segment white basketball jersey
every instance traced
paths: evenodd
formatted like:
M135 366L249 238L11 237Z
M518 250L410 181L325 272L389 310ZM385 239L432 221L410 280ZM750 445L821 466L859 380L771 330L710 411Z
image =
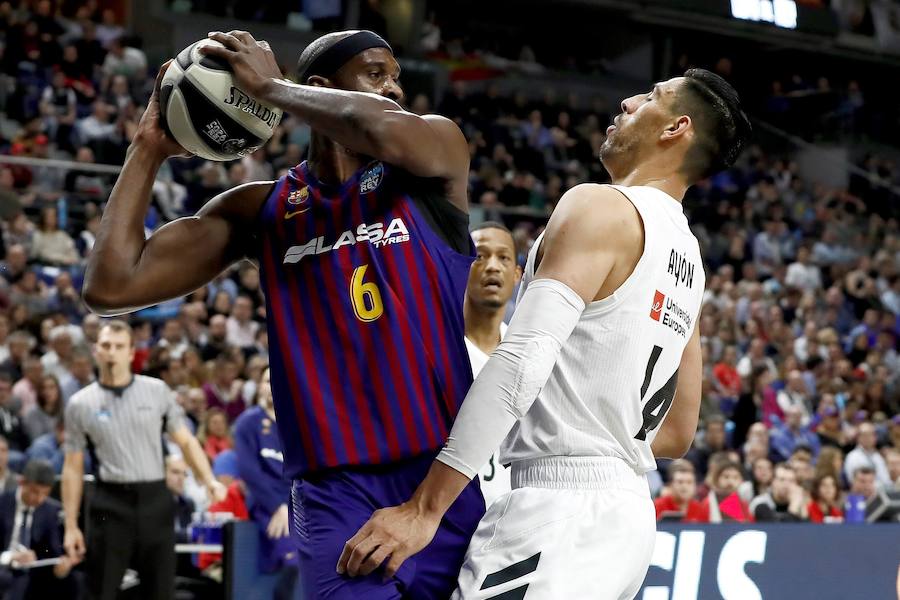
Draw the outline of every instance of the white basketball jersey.
M498 498L511 490L511 482L509 468L502 465L498 458L499 450L493 453L488 463L482 467L479 472L480 484L487 508ZM489 355L485 353L466 337L465 342L467 348L474 377L478 375L489 359ZM500 338L502 339L508 326L504 323L500 323Z
M680 202L656 188L612 186L631 200L642 218L644 231L644 251L632 274L611 296L589 304L562 350L550 377L527 414L519 420L501 446L501 462L506 463L549 456L592 456L619 457L641 474L656 467L650 446L674 397L682 354L698 319L705 282L698 242L689 227ZM542 237L537 240L529 254L519 294L523 294L534 275L536 257Z

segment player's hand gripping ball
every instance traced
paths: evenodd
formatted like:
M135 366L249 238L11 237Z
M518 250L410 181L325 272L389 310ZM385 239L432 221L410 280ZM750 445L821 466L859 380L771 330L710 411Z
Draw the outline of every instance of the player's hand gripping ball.
M211 39L204 39L188 46L171 61L162 78L159 94L160 124L167 134L190 153L214 161L230 161L252 153L268 141L282 117L282 110L255 99L253 92L240 84L233 65L237 53L227 49L222 43ZM258 77L268 81L270 69L254 77L254 91L259 89ZM271 54L266 43L253 41L256 47ZM201 51L205 46L219 50L220 54L208 54Z

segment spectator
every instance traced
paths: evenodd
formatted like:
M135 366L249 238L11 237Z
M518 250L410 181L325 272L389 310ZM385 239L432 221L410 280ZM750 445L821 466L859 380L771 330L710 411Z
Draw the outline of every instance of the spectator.
M204 390L198 387L192 387L187 392L184 406L185 414L188 422L187 426L191 429L192 433L196 433L205 419L207 398Z
M203 426L197 436L205 451L211 463L222 452L232 448L233 442L228 428L228 424L225 412L219 408L210 408L206 413Z
M724 351L722 359L719 363L714 366L713 371L719 393L725 397L732 398L735 403L740 395L742 384L741 378L736 369L737 355L737 351L735 346L728 346Z
M147 74L147 58L141 50L126 45L123 37L117 37L109 41L108 52L101 68L103 75L109 81L116 75L124 75L130 82L142 83Z
M783 413L787 414L789 407L796 406L801 410L801 424L805 426L809 423L811 416L812 408L807 388L800 370L793 370L788 374L786 387L778 392L776 397L779 406Z
M750 481L743 481L738 488L738 494L741 500L749 504L755 497L763 495L769 492L774 476L774 471L772 462L766 457L756 458L752 465Z
M855 478L854 473L859 469L865 467L873 470L878 485L887 488L892 487L893 483L890 478L886 463L876 447L877 437L875 426L870 422L865 422L859 425L857 438L858 444L847 456L844 463L845 475L848 481L854 482Z
M43 460L49 463L53 467L54 471L57 475L61 474L64 461L64 451L62 445L64 441L64 418L59 418L56 422L53 431L44 434L36 438L28 448L25 454L27 460ZM90 471L90 460L88 455L85 455L84 462L85 473Z
M44 375L40 381L36 405L24 415L23 424L26 432L31 440L35 440L41 436L54 431L63 411L63 401L59 383L54 375Z
M853 473L849 494L861 496L867 501L871 500L878 492L876 474L873 468L867 466L863 466L856 469Z
M711 417L706 422L704 428L704 434L701 440L697 440L694 447L684 457L694 465L696 472L705 476L707 472L709 459L711 455L726 448L725 423L724 417Z
M706 518L703 522L718 523L725 521L752 522L753 518L746 502L740 499L737 491L743 479L739 463L726 461L716 466L711 475L713 483L713 488L702 502L703 513Z
M22 425L19 415L19 407L14 401L12 394L12 383L9 375L4 372L0 372L0 433L7 443L9 450L9 461L13 468L21 468L24 464L24 451L29 447L29 440Z
M776 366L771 358L765 355L765 342L759 338L753 338L750 344L749 352L738 361L736 368L739 375L745 378L750 376L754 369L759 366L764 366L773 377L777 377L778 371Z
M900 449L893 447L885 448L884 454L890 478L894 485L894 489L900 490Z
M807 446L815 456L819 452L819 439L807 426L802 426L803 410L799 405L790 405L785 412L785 423L774 427L771 436L771 447L778 460L787 461L799 445Z
M820 401L820 409L821 419L816 428L816 434L822 446L829 446L843 450L848 447L849 436L842 422L840 412L834 404L834 396L830 394L825 394Z
M216 314L211 317L207 334L207 339L201 350L201 356L204 361L215 360L225 351L228 345L227 338L227 326L228 318L220 314Z
M167 455L166 460L166 486L172 494L175 505L175 523L176 543L191 543L189 528L191 524L195 510L194 502L184 495L185 481L188 468L182 457L175 455Z
M708 510L705 514L700 502L695 499L696 491L696 481L694 467L688 460L677 460L672 463L668 470L671 494L657 498L654 502L657 520L671 520L675 516L679 522L703 522L708 515Z
M820 271L818 267L810 262L810 250L807 246L802 246L798 249L796 261L788 266L785 282L786 285L799 289L805 292L819 292L822 288L822 281Z
M78 321L86 311L81 301L80 293L73 285L71 274L67 271L62 271L56 276L54 286L49 290L48 304L48 308L51 312L60 313L71 321Z
M809 521L813 523L837 523L843 521L843 512L840 506L840 488L837 479L832 475L827 474L816 477L814 481L811 494L812 498L807 507Z
M75 246L74 240L64 231L58 228L57 211L56 206L47 206L41 209L41 220L40 227L35 231L31 249L33 258L47 264L61 266L70 266L76 264L80 261L80 257Z
M212 380L204 385L203 389L206 395L208 409L215 408L223 409L228 418L228 422L232 424L237 417L246 407L242 394L243 381L237 378L237 366L235 362L224 354L215 360Z
M66 404L73 394L87 386L95 380L94 367L94 361L90 352L85 347L77 347L72 351L68 372L60 380L60 386L62 391L63 403Z
M808 501L805 491L798 483L795 470L785 464L779 464L775 468L771 489L763 495L756 497L750 505L750 509L756 522L791 522L804 521L808 519L807 507Z
M256 342L256 334L260 326L258 322L252 320L253 312L253 304L251 298L245 295L241 295L236 298L232 307L231 316L227 318L226 327L227 329L226 340L228 344L241 348L252 348Z
M70 369L74 351L73 341L71 335L70 328L66 325L57 325L50 331L49 340L51 349L43 355L40 359L43 371L45 374L54 376L58 381L62 381L71 376Z
M22 367L23 376L12 386L12 392L19 405L19 414L23 416L27 415L37 404L38 391L43 375L43 368L39 359L33 356L29 356L24 359Z
M0 556L0 590L5 591L8 598L73 598L76 594L75 582L69 577L70 570L79 562L64 555L59 522L59 518L62 508L59 502L48 497L54 482L54 474L51 466L44 461L36 460L28 462L23 472L23 482L18 490L6 492L0 496L0 543L5 550ZM59 563L51 567L41 567L18 571L16 565L26 566L36 561L50 558L59 559Z
M180 321L176 319L170 319L165 322L160 340L158 342L157 346L169 349L169 356L176 358L180 358L190 345L184 333L183 327Z

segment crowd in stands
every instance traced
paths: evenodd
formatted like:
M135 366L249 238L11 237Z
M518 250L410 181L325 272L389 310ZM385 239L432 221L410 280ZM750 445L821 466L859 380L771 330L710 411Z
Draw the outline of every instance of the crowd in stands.
M702 426L687 458L663 466L651 479L659 515L698 521L840 521L846 495L869 497L900 484L900 237L897 198L879 182L899 183L892 164L873 157L863 165L874 177L855 177L848 189L832 189L805 180L790 157L772 156L753 146L736 167L691 189L684 205L703 248L708 278L700 329L704 358ZM91 350L102 321L82 304L79 290L103 206L116 176L77 166L70 169L0 164L0 487L8 489L28 458L46 459L60 472L63 408L70 397L95 378ZM97 11L96 2L64 3L60 13L49 0L27 3L0 2L0 109L0 153L23 157L70 159L81 165L120 164L153 83L154 68L110 11ZM521 262L560 195L579 182L609 180L597 155L615 107L573 96L504 96L495 85L475 93L459 81L437 102L421 94L407 100L411 111L436 111L458 121L469 141L471 155L470 198L487 218L504 221L513 228ZM244 262L188 296L131 315L136 335L135 372L161 377L175 393L218 475L232 486L231 506L240 506L241 486L232 428L237 418L256 402L268 357L265 309L257 268ZM244 182L278 177L302 160L311 134L306 126L286 115L268 146L232 164L192 159L169 160L154 187L148 233L169 220L192 213L217 193ZM171 486L194 513L210 508L204 492L181 462L172 461Z

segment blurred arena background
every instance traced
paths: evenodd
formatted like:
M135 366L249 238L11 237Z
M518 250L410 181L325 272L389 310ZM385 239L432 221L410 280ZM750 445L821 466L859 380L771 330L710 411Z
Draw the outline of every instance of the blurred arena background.
M686 462L661 461L651 483L661 521L653 563L640 598L647 600L794 598L877 599L895 597L900 553L900 389L900 101L900 3L895 0L495 0L139 0L0 0L0 481L11 488L29 458L47 458L59 474L63 463L61 414L68 397L93 379L90 349L100 323L79 300L83 271L102 212L161 63L209 31L241 28L269 41L288 77L304 45L325 31L362 27L386 35L400 58L409 111L440 113L458 121L469 140L471 221L500 220L513 230L521 263L561 194L578 183L609 181L597 153L621 99L695 66L711 69L735 85L755 126L754 142L734 168L692 189L683 204L705 254L708 291L700 324L705 366L701 427ZM160 377L175 391L222 482L244 494L229 425L253 400L268 355L264 304L255 267L246 262L189 296L130 315L139 346L132 370ZM256 556L258 524L213 518L205 491L179 461L170 461L170 488L179 506L179 598L273 598L280 574L259 572ZM155 184L146 231L195 212L214 195L246 181L275 178L304 159L310 133L306 125L286 115L268 146L237 162L170 159ZM777 476L779 462L792 465L797 481L787 483L792 503L827 524L806 523L789 508L771 523L757 508ZM672 494L693 496L698 505L681 517ZM141 583L125 578L123 596L139 593ZM837 491L822 491L829 474ZM734 462L737 481L724 476ZM671 479L686 476L677 491ZM81 581L75 569L73 597Z

